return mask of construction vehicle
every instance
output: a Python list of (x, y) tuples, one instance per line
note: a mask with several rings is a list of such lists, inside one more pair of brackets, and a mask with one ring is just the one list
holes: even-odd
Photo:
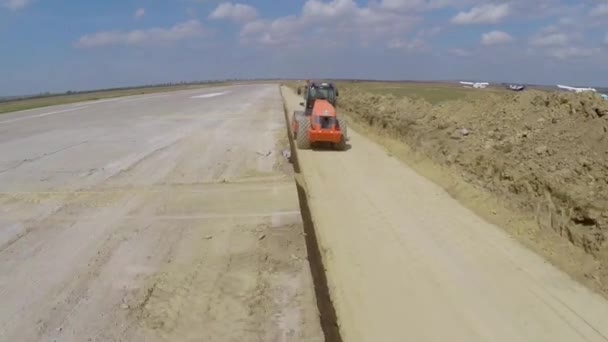
[[(347, 126), (345, 120), (337, 115), (336, 108), (337, 99), (339, 95), (337, 88), (331, 83), (324, 82), (320, 83), (308, 81), (303, 92), (305, 101), (299, 104), (304, 107), (304, 111), (294, 111), (292, 121), (292, 132), (298, 148), (302, 149), (306, 149), (310, 148), (314, 145), (330, 145), (339, 150), (345, 150), (347, 146)], [(302, 90), (298, 88), (298, 93), (302, 95)]]

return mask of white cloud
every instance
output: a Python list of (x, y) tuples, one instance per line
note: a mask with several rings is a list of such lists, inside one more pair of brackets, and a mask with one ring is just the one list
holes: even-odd
[(589, 16), (596, 17), (607, 16), (608, 18), (608, 2), (604, 2), (606, 3), (599, 4), (592, 9), (589, 14), (591, 15)]
[(438, 9), (444, 8), (453, 5), (459, 1), (449, 0), (381, 0), (379, 6), (386, 9), (393, 10), (416, 11), (422, 11)]
[(75, 45), (82, 48), (92, 48), (106, 46), (121, 45), (130, 46), (169, 42), (181, 40), (192, 37), (199, 36), (205, 33), (205, 29), (198, 20), (190, 20), (176, 25), (170, 28), (153, 28), (144, 30), (122, 31), (112, 31), (100, 32), (83, 36), (77, 41)]
[(493, 4), (487, 4), (476, 6), (467, 12), (460, 12), (451, 19), (452, 23), (459, 24), (497, 24), (507, 17), (510, 13), (511, 9), (509, 3), (504, 3), (499, 5)]
[(272, 45), (287, 44), (300, 44), (303, 39), (312, 39), (319, 37), (318, 41), (326, 45), (346, 44), (349, 39), (352, 44), (368, 46), (379, 42), (385, 44), (393, 39), (401, 37), (406, 33), (418, 22), (419, 18), (410, 15), (375, 7), (360, 6), (353, 0), (332, 0), (328, 2), (317, 0), (307, 0), (299, 16), (288, 16), (269, 21), (265, 20), (259, 20), (246, 24), (241, 31), (241, 38), (243, 42), (249, 43), (253, 42)]
[(573, 21), (559, 21), (557, 25), (548, 26), (542, 29), (530, 38), (529, 43), (535, 50), (538, 55), (544, 55), (555, 59), (562, 60), (585, 58), (599, 55), (603, 49), (596, 47), (589, 47), (589, 43), (584, 31), (578, 26), (571, 26)]
[(257, 20), (244, 25), (240, 33), (241, 40), (246, 43), (258, 43), (277, 46), (290, 44), (298, 41), (299, 32), (303, 32), (304, 30), (305, 22), (299, 18), (294, 16), (289, 16), (276, 19), (272, 21)]
[(391, 49), (404, 50), (410, 52), (423, 52), (428, 51), (429, 45), (425, 41), (420, 38), (415, 38), (409, 41), (398, 39), (394, 39), (388, 42), (388, 48)]
[(544, 47), (557, 46), (564, 46), (570, 44), (570, 39), (568, 35), (564, 33), (552, 32), (542, 33), (535, 36), (530, 39), (530, 44), (534, 46)]
[(7, 8), (11, 10), (18, 10), (23, 8), (30, 4), (33, 0), (0, 0), (0, 5)]
[(303, 11), (303, 16), (313, 17), (317, 16), (327, 18), (340, 17), (347, 14), (355, 14), (359, 8), (355, 2), (351, 0), (333, 0), (328, 3), (318, 0), (309, 0), (304, 4)]
[(599, 49), (595, 48), (591, 48), (571, 46), (561, 47), (549, 49), (548, 52), (549, 56), (559, 59), (563, 60), (567, 59), (584, 58), (590, 57), (599, 52)]
[(505, 44), (513, 41), (514, 40), (512, 36), (511, 37), (508, 33), (501, 31), (490, 31), (492, 32), (485, 33), (482, 35), (481, 40), (481, 44), (487, 46), (492, 45), (496, 45)]
[(450, 49), (449, 52), (454, 55), (461, 57), (466, 57), (474, 55), (472, 51), (459, 48), (453, 48), (455, 49)]
[(421, 31), (421, 35), (426, 36), (434, 36), (438, 34), (442, 31), (442, 28), (437, 26), (427, 30), (423, 30)]
[(532, 1), (528, 0), (508, 0), (501, 2), (509, 3), (511, 12), (511, 14), (517, 14), (517, 19), (532, 20), (537, 20), (541, 19), (562, 17), (582, 14), (586, 9), (585, 5), (580, 0), (579, 2), (564, 0), (536, 0)]
[(433, 28), (419, 30), (412, 39), (407, 40), (402, 38), (394, 38), (388, 42), (387, 47), (390, 49), (404, 50), (408, 52), (426, 52), (430, 51), (431, 47), (428, 41), (431, 37), (435, 36), (441, 32), (441, 27), (431, 27)]
[(145, 16), (146, 12), (144, 8), (140, 8), (136, 10), (134, 14), (134, 18), (139, 19), (143, 18)]
[(258, 17), (258, 11), (254, 7), (247, 5), (243, 4), (226, 2), (227, 3), (222, 3), (210, 14), (209, 19), (229, 19), (233, 20), (237, 22), (250, 22), (254, 20)]

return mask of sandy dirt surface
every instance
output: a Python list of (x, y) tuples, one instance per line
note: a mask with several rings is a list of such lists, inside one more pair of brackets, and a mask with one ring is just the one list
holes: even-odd
[[(365, 85), (356, 86), (348, 85), (342, 88), (341, 110), (376, 133), (394, 138), (472, 186), (471, 194), (495, 199), (502, 202), (493, 208), (484, 208), (483, 203), (471, 203), (471, 208), (488, 213), (512, 234), (577, 279), (608, 297), (608, 167), (608, 103), (596, 94), (590, 93), (543, 92), (534, 90), (517, 93), (480, 90), (467, 90), (471, 95), (460, 100), (446, 100), (433, 104), (425, 100), (371, 93)], [(516, 215), (532, 222), (525, 227), (510, 221)], [(500, 216), (507, 209), (512, 214)]]
[[(536, 254), (525, 248), (500, 228), (482, 219), (459, 203), (441, 188), (417, 173), (369, 139), (349, 128), (350, 148), (346, 152), (298, 150), (298, 158), (308, 195), (308, 201), (327, 274), (327, 279), (344, 341), (608, 341), (608, 301), (573, 280)], [(287, 88), (282, 88), (289, 112), (296, 110), (301, 99)]]
[(289, 166), (280, 152), (287, 147), (282, 100), (277, 85), (256, 85), (189, 91), (76, 104), (5, 115), (0, 119), (0, 341), (323, 341), (323, 337), (306, 250), (296, 188)]

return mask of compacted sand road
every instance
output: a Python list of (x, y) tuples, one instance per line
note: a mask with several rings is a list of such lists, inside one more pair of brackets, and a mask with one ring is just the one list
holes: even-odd
[(0, 116), (0, 341), (323, 341), (302, 231), (296, 187), (277, 141), (286, 137), (281, 96), (277, 85), (254, 85), (185, 91), (115, 99), (47, 108)]
[[(344, 341), (417, 341), (518, 341), (541, 342), (608, 341), (608, 304), (606, 300), (582, 287), (532, 253), (522, 247), (498, 228), (477, 217), (454, 200), (444, 191), (413, 171), (366, 138), (349, 130), (351, 149), (344, 152), (300, 150), (298, 156), (307, 189), (310, 210), (327, 272), (328, 282)], [(282, 88), (289, 112), (296, 110), (301, 99), (288, 89)]]

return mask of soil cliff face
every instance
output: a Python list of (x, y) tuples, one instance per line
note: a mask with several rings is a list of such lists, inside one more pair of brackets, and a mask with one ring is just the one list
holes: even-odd
[(466, 100), (446, 101), (433, 105), (421, 99), (400, 98), (369, 93), (361, 86), (349, 85), (341, 88), (340, 110), (353, 118), (398, 138), (419, 152), (461, 174), (466, 181), (493, 193), (511, 207), (526, 213), (533, 213), (541, 229), (551, 229), (596, 259), (598, 265), (587, 275), (603, 285), (604, 290), (608, 284), (608, 103), (598, 95), (590, 93), (550, 93), (533, 90), (519, 93), (489, 93), (486, 97)]

